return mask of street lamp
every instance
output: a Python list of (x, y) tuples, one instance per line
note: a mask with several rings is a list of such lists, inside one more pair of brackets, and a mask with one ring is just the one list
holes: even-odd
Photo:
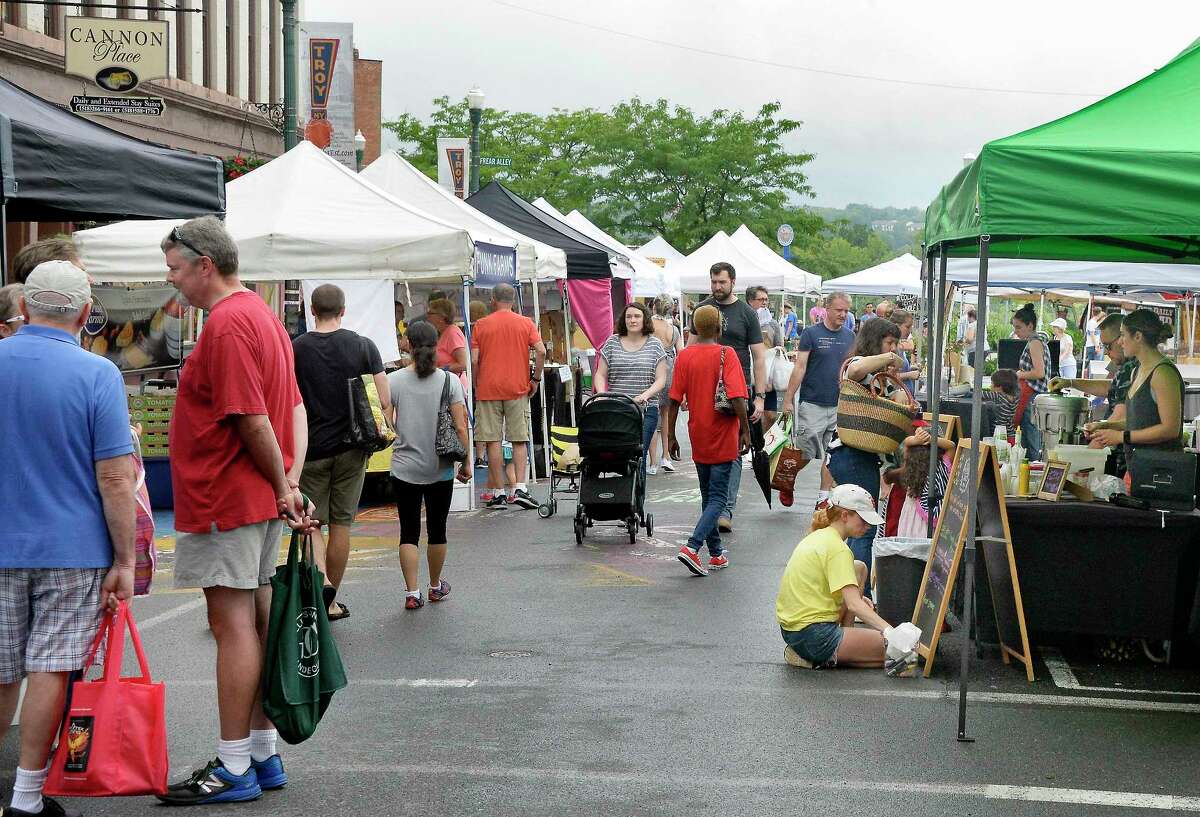
[(479, 191), (480, 158), (479, 153), (479, 130), (485, 99), (484, 92), (476, 86), (470, 89), (467, 94), (468, 104), (471, 126), (470, 149), (470, 172), (469, 193), (473, 194)]
[(356, 132), (353, 139), (355, 148), (356, 160), (356, 169), (361, 172), (363, 161), (367, 141), (359, 128)]

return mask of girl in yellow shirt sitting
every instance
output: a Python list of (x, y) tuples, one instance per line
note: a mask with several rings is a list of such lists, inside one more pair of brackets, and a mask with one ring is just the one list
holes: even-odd
[[(868, 492), (858, 485), (842, 484), (833, 489), (829, 498), (830, 506), (813, 514), (813, 531), (797, 545), (785, 568), (776, 603), (777, 617), (786, 646), (784, 654), (788, 664), (809, 668), (841, 666), (858, 667), (880, 667), (884, 665), (887, 644), (882, 634), (891, 629), (862, 594), (868, 568), (862, 561), (855, 561), (846, 539), (864, 535), (870, 525), (883, 525)], [(854, 627), (856, 616), (871, 629)]]

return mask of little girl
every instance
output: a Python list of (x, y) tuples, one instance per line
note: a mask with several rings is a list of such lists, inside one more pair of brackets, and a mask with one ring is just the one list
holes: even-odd
[[(931, 505), (929, 493), (926, 488), (929, 471), (930, 436), (925, 422), (918, 422), (914, 434), (904, 440), (905, 452), (904, 461), (899, 474), (898, 483), (903, 487), (904, 495), (896, 531), (897, 537), (928, 538), (927, 524), (931, 516), (935, 527), (940, 509), (941, 499)], [(952, 463), (951, 455), (947, 452), (954, 448), (948, 439), (938, 438), (938, 447), (941, 454), (933, 479), (933, 493), (939, 497), (944, 496)]]

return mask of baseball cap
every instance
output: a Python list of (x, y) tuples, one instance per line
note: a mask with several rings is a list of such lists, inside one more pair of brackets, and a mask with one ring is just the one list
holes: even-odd
[(829, 496), (829, 501), (831, 505), (856, 512), (863, 520), (872, 525), (880, 525), (884, 523), (883, 519), (876, 511), (870, 494), (862, 487), (851, 484), (842, 484), (832, 489)]
[(69, 261), (53, 260), (44, 262), (35, 267), (26, 280), (24, 287), (24, 297), (27, 303), (42, 311), (56, 311), (66, 314), (77, 312), (92, 301), (91, 289), (87, 275), (82, 269)]
[(1057, 318), (1050, 323), (1051, 327), (1056, 327), (1066, 329), (1068, 325), (1066, 320), (1062, 318)]

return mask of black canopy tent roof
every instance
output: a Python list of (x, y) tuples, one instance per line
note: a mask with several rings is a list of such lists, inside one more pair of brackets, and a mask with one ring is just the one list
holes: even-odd
[(220, 159), (162, 147), (130, 137), (74, 114), (0, 78), (0, 187), (5, 219), (13, 221), (66, 221), (182, 218), (225, 213), (224, 169)]
[(563, 222), (526, 201), (495, 180), (468, 198), (467, 202), (485, 214), (524, 235), (563, 250), (567, 258), (567, 278), (572, 279), (590, 279), (611, 278), (610, 257), (607, 249)]

